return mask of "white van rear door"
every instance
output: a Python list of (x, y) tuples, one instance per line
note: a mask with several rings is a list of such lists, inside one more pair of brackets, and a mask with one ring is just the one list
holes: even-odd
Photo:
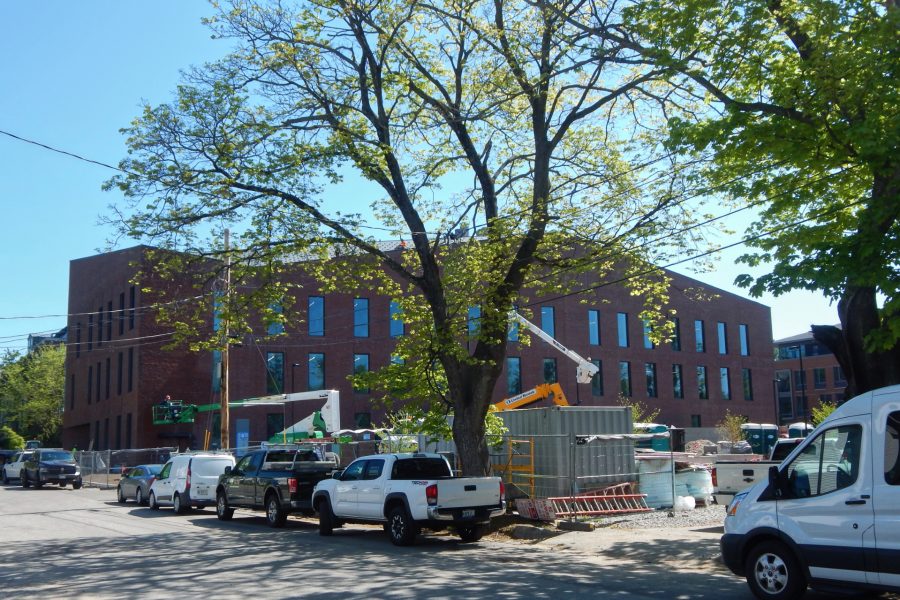
[(813, 578), (849, 582), (867, 582), (866, 554), (861, 550), (869, 544), (868, 561), (872, 561), (874, 516), (872, 497), (872, 470), (870, 432), (870, 414), (835, 420), (817, 434), (786, 467), (789, 490), (785, 497), (777, 501), (778, 523), (781, 530), (797, 543)]
[(900, 396), (894, 394), (894, 399), (879, 403), (877, 395), (873, 403), (874, 411), (874, 434), (873, 443), (874, 465), (874, 488), (873, 493), (877, 555), (877, 573), (871, 575), (870, 583), (900, 588)]

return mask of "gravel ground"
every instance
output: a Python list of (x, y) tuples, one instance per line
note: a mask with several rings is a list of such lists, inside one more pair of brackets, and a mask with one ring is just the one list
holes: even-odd
[(594, 519), (591, 521), (598, 527), (625, 529), (670, 528), (705, 528), (722, 526), (725, 518), (725, 507), (714, 504), (706, 506), (699, 506), (694, 509), (674, 512), (669, 509), (655, 510), (650, 512), (619, 515)]

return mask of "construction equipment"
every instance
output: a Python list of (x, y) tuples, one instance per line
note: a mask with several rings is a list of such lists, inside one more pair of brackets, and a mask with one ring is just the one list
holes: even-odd
[(526, 405), (542, 400), (549, 397), (557, 406), (570, 406), (561, 387), (558, 383), (545, 383), (538, 385), (531, 389), (496, 403), (493, 406), (496, 411), (502, 411), (519, 408)]
[(546, 342), (551, 345), (577, 363), (576, 379), (578, 383), (590, 383), (593, 377), (599, 370), (598, 366), (575, 352), (567, 348), (546, 332), (526, 319), (515, 310), (510, 310), (509, 315), (510, 321), (521, 323), (529, 330)]
[(220, 403), (201, 405), (186, 404), (181, 400), (173, 400), (167, 399), (157, 404), (153, 405), (152, 409), (154, 425), (162, 425), (184, 423), (194, 423), (197, 413), (215, 411), (220, 410)]

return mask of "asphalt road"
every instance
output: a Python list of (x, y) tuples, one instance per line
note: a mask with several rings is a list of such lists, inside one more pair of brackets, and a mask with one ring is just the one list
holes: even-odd
[[(476, 544), (463, 544), (450, 535), (423, 535), (413, 547), (395, 548), (380, 528), (349, 525), (329, 538), (319, 537), (314, 521), (291, 518), (284, 530), (269, 529), (260, 513), (237, 511), (233, 522), (218, 522), (212, 508), (175, 517), (170, 510), (153, 511), (133, 504), (118, 505), (114, 490), (57, 488), (29, 489), (0, 485), (0, 598), (300, 598), (365, 598), (566, 599), (589, 598), (751, 600), (747, 585), (714, 563), (716, 532), (621, 533), (570, 533), (532, 545), (493, 536)], [(826, 598), (812, 593), (808, 598)]]

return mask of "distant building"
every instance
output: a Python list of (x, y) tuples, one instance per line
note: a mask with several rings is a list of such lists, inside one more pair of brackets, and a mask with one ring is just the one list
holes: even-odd
[(791, 422), (808, 420), (812, 408), (821, 402), (833, 402), (840, 403), (845, 400), (845, 390), (847, 383), (844, 373), (833, 353), (813, 338), (812, 331), (774, 341), (775, 353), (775, 384), (777, 392), (778, 424), (786, 425)]
[[(511, 340), (504, 368), (493, 394), (496, 402), (548, 381), (559, 381), (571, 403), (598, 406), (616, 405), (620, 394), (660, 411), (657, 421), (679, 427), (714, 427), (728, 411), (761, 423), (775, 420), (770, 308), (671, 272), (672, 280), (670, 307), (676, 311), (674, 340), (658, 347), (650, 341), (640, 316), (643, 303), (620, 284), (599, 285), (596, 277), (583, 275), (583, 294), (543, 299), (529, 292), (532, 321), (570, 348), (601, 367), (591, 384), (575, 383), (576, 363), (532, 335), (530, 346)], [(174, 445), (200, 447), (206, 437), (218, 444), (219, 411), (200, 412), (193, 424), (153, 425), (152, 406), (167, 397), (200, 406), (219, 403), (221, 387), (218, 353), (163, 349), (172, 339), (172, 327), (156, 322), (149, 306), (155, 301), (143, 289), (176, 289), (178, 282), (131, 281), (147, 260), (147, 247), (140, 246), (70, 261), (69, 328), (63, 443), (68, 447), (110, 449)], [(321, 389), (339, 389), (343, 428), (367, 428), (383, 423), (384, 411), (369, 390), (355, 389), (347, 378), (351, 373), (377, 369), (389, 363), (396, 338), (409, 333), (390, 298), (366, 289), (353, 293), (323, 293), (314, 279), (297, 273), (299, 321), (274, 340), (265, 340), (265, 325), (230, 350), (230, 399)], [(287, 405), (230, 410), (230, 446), (264, 440), (318, 408), (297, 402)], [(469, 311), (470, 327), (477, 327), (477, 298)]]
[(28, 353), (32, 352), (40, 346), (65, 344), (67, 340), (67, 327), (63, 327), (62, 329), (55, 333), (49, 335), (37, 334), (29, 334), (28, 339)]

